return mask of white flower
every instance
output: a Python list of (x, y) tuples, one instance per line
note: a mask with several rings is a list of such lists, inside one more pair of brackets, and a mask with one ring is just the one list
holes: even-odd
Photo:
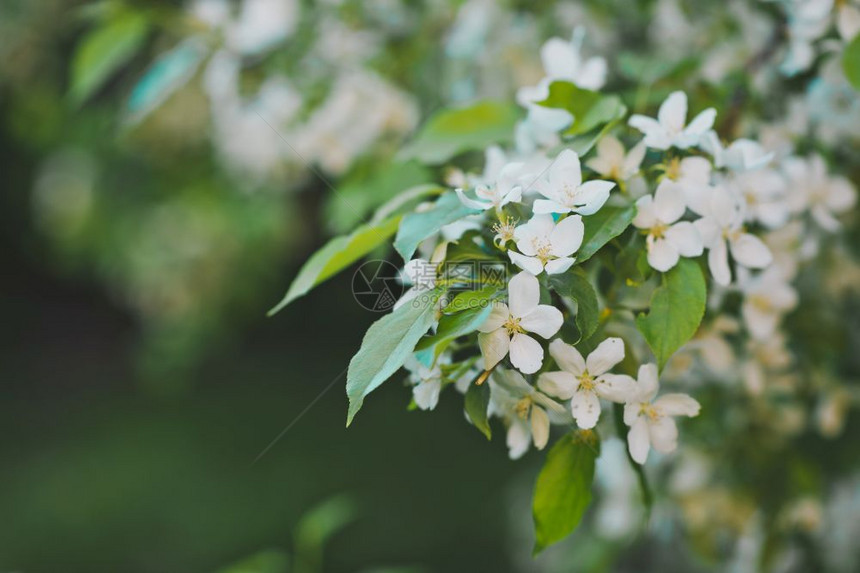
[(440, 363), (444, 362), (442, 356), (431, 369), (423, 364), (412, 355), (406, 361), (404, 366), (410, 373), (409, 381), (413, 383), (413, 398), (417, 406), (422, 410), (432, 410), (437, 406), (442, 386), (443, 375), (441, 370)]
[(479, 328), (478, 341), (482, 351), (485, 370), (491, 370), (510, 352), (511, 363), (522, 372), (528, 374), (536, 372), (541, 366), (544, 354), (543, 347), (527, 333), (534, 333), (549, 340), (561, 327), (563, 319), (561, 311), (551, 305), (539, 305), (540, 287), (537, 279), (527, 272), (520, 272), (508, 282), (508, 304), (497, 302), (485, 322)]
[(712, 165), (705, 157), (691, 156), (682, 159), (675, 157), (667, 162), (664, 173), (666, 178), (674, 182), (683, 195), (686, 206), (694, 212), (700, 215), (705, 213), (707, 202), (714, 189), (711, 184)]
[(527, 451), (532, 440), (537, 449), (543, 449), (548, 442), (551, 417), (561, 422), (566, 421), (565, 411), (562, 406), (533, 387), (516, 371), (500, 369), (494, 372), (489, 381), (491, 392), (490, 412), (503, 418), (508, 426), (506, 441), (511, 459), (518, 459)]
[(733, 258), (739, 265), (752, 269), (760, 269), (769, 265), (773, 259), (772, 254), (764, 242), (754, 235), (744, 232), (743, 225), (744, 216), (740, 202), (731, 192), (723, 188), (718, 188), (709, 201), (709, 209), (705, 216), (694, 223), (700, 234), (704, 245), (709, 250), (708, 263), (712, 274), (717, 283), (723, 286), (729, 285), (731, 281), (731, 273), (728, 256), (730, 250)]
[(837, 10), (836, 26), (841, 38), (848, 43), (860, 33), (860, 4), (854, 3), (854, 5), (848, 1), (844, 1), (839, 3)]
[(657, 119), (637, 114), (633, 115), (628, 122), (630, 126), (636, 128), (645, 135), (645, 144), (651, 148), (665, 150), (673, 146), (683, 149), (698, 145), (703, 135), (712, 128), (716, 115), (716, 109), (708, 108), (697, 115), (689, 124), (685, 126), (687, 111), (687, 95), (681, 91), (676, 91), (669, 95), (660, 107)]
[(645, 364), (640, 367), (634, 397), (624, 406), (624, 423), (630, 427), (627, 438), (630, 455), (638, 464), (645, 464), (651, 446), (660, 453), (670, 453), (676, 449), (678, 433), (676, 423), (672, 417), (681, 415), (691, 417), (698, 415), (700, 408), (699, 402), (687, 395), (676, 393), (666, 394), (654, 400), (659, 388), (658, 371), (655, 364)]
[(747, 222), (758, 222), (770, 229), (781, 227), (787, 223), (790, 215), (789, 205), (786, 194), (786, 181), (777, 171), (770, 169), (762, 169), (757, 171), (742, 173), (731, 178), (730, 182), (744, 200), (744, 217)]
[(788, 52), (780, 68), (783, 73), (790, 76), (808, 69), (814, 61), (815, 53), (813, 42), (825, 34), (831, 24), (831, 15), (834, 0), (794, 0), (783, 4), (787, 12), (788, 28), (787, 33), (789, 41)]
[(508, 252), (511, 262), (536, 276), (546, 269), (547, 274), (557, 274), (568, 270), (576, 260), (570, 256), (580, 248), (584, 234), (584, 227), (580, 215), (571, 215), (556, 224), (550, 214), (535, 214), (527, 223), (519, 226), (514, 231), (514, 237), (519, 253), (512, 251)]
[(746, 327), (755, 339), (765, 339), (773, 336), (783, 316), (795, 308), (798, 302), (798, 296), (795, 290), (785, 279), (783, 275), (777, 268), (773, 267), (766, 270), (757, 276), (746, 280), (741, 281), (740, 287), (744, 295), (741, 311)]
[(570, 400), (571, 413), (579, 426), (585, 430), (595, 427), (601, 412), (599, 397), (613, 402), (624, 403), (629, 399), (634, 388), (634, 380), (629, 376), (608, 373), (610, 369), (624, 359), (624, 344), (622, 339), (615, 337), (606, 339), (584, 359), (577, 349), (559, 339), (554, 340), (549, 347), (550, 354), (562, 370), (541, 374), (538, 381), (538, 388), (547, 394), (563, 400)]
[(540, 55), (547, 78), (554, 80), (566, 80), (582, 88), (592, 90), (598, 90), (604, 85), (607, 72), (606, 62), (603, 58), (593, 57), (583, 62), (580, 52), (582, 37), (581, 29), (574, 30), (573, 39), (569, 42), (557, 37), (551, 38), (542, 46)]
[(783, 164), (789, 179), (789, 198), (792, 211), (796, 213), (809, 210), (814, 220), (824, 229), (831, 232), (838, 230), (840, 225), (835, 216), (848, 211), (855, 205), (857, 198), (856, 190), (848, 180), (842, 177), (828, 177), (826, 164), (820, 155), (814, 155), (807, 160), (792, 158), (785, 160)]
[(300, 19), (300, 3), (290, 0), (244, 0), (237, 18), (229, 26), (226, 32), (228, 45), (243, 55), (255, 55), (272, 47), (287, 38), (295, 29)]
[(678, 222), (685, 210), (685, 203), (678, 185), (670, 180), (664, 179), (659, 185), (654, 196), (646, 195), (637, 201), (637, 214), (633, 221), (633, 225), (648, 232), (646, 241), (648, 253), (647, 257), (650, 267), (665, 273), (676, 265), (680, 256), (693, 257), (701, 255), (703, 251), (702, 239), (694, 225), (688, 222)]
[(774, 153), (766, 151), (758, 142), (748, 139), (738, 139), (731, 143), (728, 148), (724, 148), (717, 134), (711, 130), (705, 134), (702, 140), (702, 148), (714, 157), (715, 165), (719, 168), (725, 168), (737, 172), (753, 171), (765, 166), (773, 160)]
[(597, 180), (583, 183), (579, 157), (576, 152), (566, 148), (559, 155), (549, 168), (546, 180), (542, 179), (535, 182), (536, 189), (547, 199), (536, 199), (533, 206), (534, 213), (558, 213), (563, 214), (572, 212), (588, 215), (596, 213), (605, 203), (609, 196), (610, 190), (615, 186), (614, 182)]
[(500, 170), (494, 184), (487, 185), (481, 184), (477, 185), (475, 190), (478, 200), (472, 199), (465, 195), (463, 189), (455, 189), (460, 200), (465, 206), (475, 209), (484, 210), (501, 207), (511, 202), (517, 202), (521, 200), (523, 187), (522, 180), (524, 176), (524, 163), (516, 162), (508, 164)]
[(597, 155), (585, 163), (587, 166), (601, 175), (617, 181), (624, 181), (628, 180), (638, 173), (647, 148), (643, 141), (639, 143), (626, 153), (622, 143), (613, 136), (606, 136), (597, 143)]

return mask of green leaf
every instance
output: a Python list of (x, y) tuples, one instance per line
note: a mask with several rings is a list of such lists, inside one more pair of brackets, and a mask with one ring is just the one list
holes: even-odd
[(589, 131), (603, 124), (623, 118), (626, 114), (626, 108), (618, 96), (612, 95), (608, 96), (600, 93), (580, 88), (572, 83), (564, 81), (555, 81), (549, 86), (550, 95), (538, 104), (546, 107), (564, 109), (573, 114), (574, 120), (565, 133), (569, 135), (578, 135)]
[(578, 263), (582, 263), (590, 258), (608, 242), (625, 231), (631, 223), (636, 213), (635, 206), (623, 207), (615, 207), (605, 206), (595, 214), (583, 217), (584, 229), (584, 236), (582, 245), (575, 255)]
[(90, 97), (123, 65), (129, 61), (142, 46), (146, 38), (149, 26), (147, 18), (140, 13), (123, 11), (104, 24), (91, 31), (85, 36), (76, 49), (71, 66), (71, 85), (69, 95), (75, 104), (80, 105)]
[(469, 419), (476, 428), (483, 433), (489, 441), (491, 438), (491, 430), (488, 419), (488, 409), (490, 398), (490, 393), (489, 384), (485, 383), (479, 385), (472, 383), (467, 390), (464, 399), (464, 406)]
[(561, 295), (573, 299), (577, 306), (575, 322), (579, 332), (579, 339), (573, 343), (576, 344), (591, 337), (599, 325), (599, 306), (596, 292), (589, 281), (584, 277), (572, 271), (558, 275), (550, 276), (550, 286)]
[(856, 90), (860, 91), (860, 33), (853, 38), (853, 39), (846, 47), (843, 54), (842, 64), (845, 75), (848, 80)]
[(490, 284), (479, 290), (465, 291), (458, 294), (451, 300), (445, 308), (443, 312), (450, 313), (455, 313), (467, 309), (474, 309), (486, 306), (489, 306), (489, 301), (493, 300), (501, 291), (504, 286), (503, 284), (496, 285)]
[(336, 534), (356, 519), (358, 514), (358, 506), (354, 499), (348, 494), (339, 494), (325, 500), (304, 513), (295, 528), (294, 539), (294, 551), (298, 561), (312, 560), (322, 554), (325, 544)]
[(420, 243), (437, 232), (444, 226), (476, 212), (477, 211), (464, 206), (455, 193), (448, 193), (441, 196), (436, 202), (432, 208), (424, 211), (411, 213), (404, 216), (400, 224), (394, 244), (395, 248), (405, 261), (409, 261)]
[(366, 332), (359, 350), (350, 361), (347, 376), (346, 390), (349, 401), (347, 424), (349, 426), (362, 405), (365, 397), (383, 383), (401, 367), (420, 339), (430, 328), (435, 321), (436, 304), (443, 291), (437, 289), (430, 292), (428, 297), (419, 297), (377, 320)]
[(366, 219), (367, 214), (380, 205), (404, 194), (403, 190), (413, 188), (432, 180), (432, 175), (427, 168), (415, 162), (400, 163), (394, 162), (380, 165), (376, 161), (370, 173), (364, 172), (350, 178), (338, 186), (337, 192), (330, 195), (325, 207), (325, 219), (327, 226), (335, 232), (342, 232), (353, 228)]
[(707, 293), (705, 278), (697, 261), (682, 258), (674, 268), (664, 274), (661, 286), (656, 289), (652, 297), (649, 313), (639, 315), (636, 320), (637, 326), (657, 358), (661, 370), (672, 354), (692, 337), (696, 332), (704, 315)]
[(452, 314), (442, 316), (436, 331), (433, 335), (422, 338), (418, 343), (414, 350), (419, 351), (435, 347), (434, 359), (440, 355), (456, 338), (470, 334), (476, 331), (479, 326), (485, 322), (492, 309), (492, 305), (487, 304), (480, 306)]
[(134, 87), (128, 100), (127, 106), (130, 122), (138, 122), (164, 102), (172, 94), (186, 84), (193, 75), (208, 51), (207, 45), (201, 39), (193, 37), (161, 55), (149, 68)]
[(349, 235), (334, 238), (312, 256), (303, 266), (289, 288), (284, 298), (268, 312), (268, 316), (272, 316), (297, 298), (301, 297), (317, 285), (349, 266), (388, 240), (395, 233), (401, 216), (395, 216), (376, 225), (363, 225)]
[(216, 573), (287, 573), (290, 569), (290, 558), (285, 552), (278, 550), (267, 550), (262, 551), (229, 566), (219, 569)]
[(594, 475), (595, 461), (599, 454), (599, 441), (595, 432), (591, 431), (570, 432), (560, 439), (551, 449), (537, 480), (533, 502), (533, 515), (536, 533), (535, 554), (570, 534), (578, 525), (591, 500), (591, 487)]
[(446, 262), (498, 261), (502, 265), (507, 264), (500, 258), (498, 250), (490, 251), (485, 250), (482, 246), (475, 242), (475, 238), (480, 236), (477, 231), (468, 231), (458, 240), (449, 245), (445, 259)]
[(417, 159), (428, 164), (440, 164), (465, 151), (483, 149), (494, 143), (506, 143), (513, 140), (515, 124), (520, 114), (518, 108), (510, 104), (489, 100), (484, 100), (465, 107), (443, 109), (432, 115), (422, 127), (417, 135), (398, 155), (398, 159)]

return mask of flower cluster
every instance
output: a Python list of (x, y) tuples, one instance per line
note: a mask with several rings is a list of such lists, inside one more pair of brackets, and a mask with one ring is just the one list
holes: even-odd
[[(857, 202), (857, 190), (847, 178), (830, 173), (831, 156), (794, 143), (798, 132), (780, 121), (739, 124), (738, 112), (690, 102), (685, 91), (667, 89), (663, 101), (638, 102), (630, 115), (621, 96), (600, 93), (610, 71), (606, 60), (583, 57), (581, 33), (569, 41), (553, 37), (540, 52), (545, 77), (516, 93), (523, 113), (503, 147), (492, 141), (483, 149), (485, 160), (480, 173), (458, 165), (448, 171), (447, 187), (420, 187), (383, 208), (371, 222), (381, 228), (390, 221), (395, 248), (407, 263), (403, 273), (411, 275), (419, 260), (424, 272), (397, 304), (371, 328), (351, 364), (347, 381), (350, 423), (367, 396), (402, 366), (408, 371), (414, 407), (429, 411), (444, 403), (448, 385), (462, 393), (466, 419), (489, 438), (495, 421), (504, 427), (511, 459), (550, 445), (554, 426), (562, 435), (553, 446), (543, 471), (557, 472), (552, 455), (595, 455), (602, 436), (619, 435), (639, 476), (645, 463), (660, 463), (679, 447), (679, 419), (696, 417), (714, 403), (703, 388), (714, 380), (751, 399), (745, 416), (783, 436), (797, 430), (798, 421), (782, 403), (763, 398), (796, 385), (800, 367), (784, 322), (800, 305), (800, 284), (804, 267), (820, 259), (841, 237), (843, 226)], [(815, 388), (821, 434), (837, 434), (855, 396), (824, 375)], [(450, 123), (479, 116), (477, 109), (451, 111)], [(445, 153), (445, 160), (481, 147), (455, 144)], [(504, 271), (505, 281), (481, 271), (488, 266)], [(543, 517), (536, 501), (535, 518), (540, 542)], [(832, 289), (845, 288), (848, 281), (833, 281)]]

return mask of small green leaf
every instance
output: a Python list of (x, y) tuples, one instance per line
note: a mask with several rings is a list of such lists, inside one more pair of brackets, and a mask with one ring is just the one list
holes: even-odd
[(636, 320), (637, 326), (657, 358), (661, 370), (673, 353), (690, 339), (696, 332), (704, 315), (707, 293), (705, 278), (697, 261), (682, 258), (674, 268), (664, 274), (661, 286), (656, 289), (652, 297), (649, 313), (639, 315)]
[(272, 316), (297, 298), (301, 297), (313, 288), (369, 253), (389, 239), (395, 233), (401, 216), (395, 216), (376, 225), (363, 225), (349, 235), (334, 238), (312, 256), (303, 266), (282, 300), (268, 312), (268, 316)]
[(136, 12), (122, 11), (110, 20), (87, 34), (76, 49), (71, 66), (71, 85), (69, 95), (75, 104), (80, 105), (95, 93), (121, 66), (129, 61), (142, 46), (146, 38), (150, 23), (145, 16)]
[(238, 562), (224, 568), (218, 569), (217, 573), (287, 573), (290, 569), (290, 556), (281, 550), (266, 550), (255, 554)]
[(594, 475), (595, 461), (599, 454), (599, 439), (594, 431), (576, 431), (563, 436), (550, 450), (537, 480), (533, 501), (533, 515), (536, 533), (535, 554), (570, 534), (578, 525), (591, 500), (591, 488)]
[(599, 306), (596, 292), (589, 281), (585, 277), (573, 272), (569, 272), (561, 274), (550, 276), (549, 285), (559, 294), (574, 300), (577, 307), (575, 321), (579, 334), (579, 339), (574, 342), (576, 344), (589, 338), (593, 335), (599, 325)]
[(399, 307), (389, 314), (376, 321), (366, 332), (359, 350), (350, 361), (347, 376), (346, 390), (349, 401), (347, 424), (349, 426), (362, 405), (365, 397), (383, 383), (401, 367), (420, 339), (430, 328), (435, 321), (436, 304), (443, 291), (437, 288), (426, 297), (419, 297)]
[(845, 75), (848, 80), (856, 90), (860, 91), (860, 34), (857, 34), (853, 39), (845, 48), (842, 61), (843, 68)]
[(489, 302), (497, 297), (503, 284), (496, 285), (490, 284), (479, 290), (465, 291), (459, 293), (451, 300), (445, 308), (443, 312), (450, 313), (455, 313), (463, 310), (480, 308), (485, 306), (489, 306)]
[(488, 419), (488, 409), (490, 397), (490, 393), (489, 384), (485, 383), (479, 385), (472, 383), (467, 390), (464, 399), (464, 406), (469, 419), (475, 427), (485, 435), (489, 441), (491, 438), (491, 430)]
[(409, 261), (420, 243), (432, 235), (440, 231), (443, 226), (454, 222), (476, 212), (475, 210), (464, 206), (455, 193), (448, 193), (441, 196), (436, 202), (433, 207), (427, 210), (408, 214), (403, 217), (394, 242), (394, 247), (401, 255), (405, 261)]
[(398, 159), (417, 159), (428, 164), (440, 164), (460, 153), (472, 150), (483, 149), (494, 143), (506, 143), (512, 141), (516, 122), (520, 114), (517, 107), (507, 103), (486, 100), (464, 107), (444, 109), (432, 115), (422, 127), (417, 135), (398, 155)]
[(418, 343), (414, 350), (419, 351), (435, 347), (434, 359), (440, 355), (456, 338), (470, 334), (476, 331), (479, 326), (485, 322), (492, 309), (491, 305), (487, 304), (482, 307), (480, 306), (452, 314), (442, 316), (436, 331), (433, 335), (422, 338)]
[(582, 245), (575, 255), (578, 263), (582, 263), (590, 258), (608, 242), (622, 233), (628, 228), (636, 214), (636, 210), (634, 206), (624, 207), (615, 207), (605, 206), (595, 214), (583, 217), (584, 229), (584, 236)]
[(600, 93), (580, 88), (572, 83), (565, 81), (553, 81), (549, 87), (550, 94), (545, 100), (537, 103), (543, 106), (553, 108), (565, 109), (573, 115), (574, 121), (565, 133), (569, 135), (576, 135), (585, 133), (603, 124), (623, 118), (627, 111), (619, 97), (613, 95), (607, 96)]

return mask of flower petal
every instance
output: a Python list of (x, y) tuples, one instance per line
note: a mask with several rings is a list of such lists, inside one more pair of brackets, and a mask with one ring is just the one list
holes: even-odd
[(639, 391), (636, 401), (643, 402), (650, 402), (656, 394), (659, 388), (659, 379), (657, 366), (654, 363), (642, 364), (638, 370), (637, 383)]
[(539, 282), (533, 274), (523, 271), (514, 276), (508, 283), (508, 303), (510, 310), (510, 314), (514, 317), (521, 318), (538, 308), (540, 300), (540, 289)]
[(701, 235), (695, 226), (691, 222), (682, 221), (674, 224), (665, 232), (665, 238), (674, 245), (681, 255), (687, 257), (695, 257), (703, 254), (703, 243)]
[(576, 259), (572, 257), (564, 257), (548, 261), (545, 266), (545, 270), (548, 275), (560, 274), (565, 272), (574, 264)]
[(585, 182), (581, 185), (577, 194), (577, 203), (582, 205), (574, 210), (583, 215), (591, 215), (599, 211), (609, 198), (611, 189), (615, 187), (615, 183), (610, 181), (596, 180)]
[(736, 238), (730, 241), (731, 254), (738, 263), (748, 268), (760, 269), (768, 266), (772, 262), (773, 257), (768, 247), (756, 236), (746, 233), (742, 233)]
[(579, 381), (571, 372), (560, 371), (554, 372), (547, 372), (540, 375), (537, 384), (538, 388), (545, 393), (563, 400), (568, 400), (574, 395), (579, 385)]
[(571, 215), (566, 218), (557, 224), (550, 235), (551, 249), (551, 254), (557, 257), (568, 257), (578, 250), (581, 245), (584, 234), (584, 226), (582, 219), (579, 215)]
[(519, 418), (514, 418), (511, 422), (506, 437), (506, 444), (508, 448), (510, 459), (515, 460), (523, 456), (527, 451), (531, 442), (530, 430), (529, 425)]
[(615, 337), (604, 339), (586, 358), (586, 368), (591, 375), (596, 377), (607, 372), (614, 366), (623, 360), (625, 355), (624, 343), (621, 338)]
[(427, 381), (423, 382), (413, 387), (413, 398), (417, 406), (422, 410), (433, 410), (438, 403), (441, 389), (441, 380), (437, 379)]
[(635, 227), (641, 229), (649, 229), (657, 223), (657, 219), (653, 203), (653, 197), (650, 195), (645, 195), (637, 200), (636, 205), (637, 209), (637, 213), (632, 222)]
[(548, 177), (553, 187), (558, 188), (565, 184), (575, 189), (582, 183), (580, 159), (577, 153), (570, 149), (564, 149), (556, 158), (550, 168)]
[(713, 108), (708, 108), (695, 116), (684, 130), (684, 136), (693, 139), (689, 145), (696, 145), (700, 137), (706, 132), (712, 128), (716, 117), (716, 110)]
[(501, 328), (489, 333), (479, 333), (478, 340), (482, 353), (484, 361), (484, 369), (489, 370), (494, 367), (508, 354), (511, 342), (506, 330)]
[(531, 410), (531, 414), (530, 418), (532, 438), (535, 446), (538, 450), (542, 450), (547, 444), (549, 436), (550, 421), (548, 415), (541, 407), (534, 405)]
[(722, 286), (728, 286), (731, 282), (731, 272), (728, 261), (728, 251), (725, 239), (719, 239), (710, 249), (708, 255), (708, 262), (712, 275), (717, 283)]
[(518, 369), (525, 374), (532, 374), (538, 371), (542, 364), (544, 352), (540, 344), (533, 338), (525, 334), (517, 333), (512, 338), (510, 342), (510, 359), (512, 364)]
[(533, 213), (540, 214), (560, 213), (561, 214), (570, 212), (571, 208), (560, 204), (560, 203), (554, 200), (544, 199), (536, 199), (533, 204)]
[(675, 91), (668, 96), (666, 100), (662, 103), (658, 111), (658, 122), (671, 133), (679, 133), (684, 127), (686, 121), (687, 109), (687, 95), (682, 91)]
[(699, 414), (700, 408), (700, 404), (694, 399), (686, 394), (676, 393), (666, 394), (655, 400), (654, 405), (660, 413), (666, 416), (684, 416), (693, 417)]
[(664, 127), (655, 119), (643, 115), (635, 114), (628, 120), (628, 125), (638, 130), (644, 134), (644, 142), (647, 147), (663, 150), (668, 149), (672, 143)]
[(562, 325), (564, 320), (561, 311), (556, 307), (549, 305), (539, 305), (532, 311), (521, 317), (520, 326), (528, 332), (535, 333), (546, 339), (548, 339), (558, 332)]
[(509, 257), (513, 263), (522, 269), (534, 275), (540, 274), (543, 270), (543, 263), (538, 258), (524, 255), (513, 251), (508, 251)]
[(595, 390), (600, 397), (618, 403), (625, 403), (633, 398), (637, 390), (636, 382), (631, 376), (607, 373), (596, 379)]
[(489, 333), (501, 328), (505, 321), (507, 321), (510, 315), (508, 307), (505, 303), (494, 301), (492, 307), (491, 311), (484, 323), (478, 327), (478, 331), (482, 333)]
[(668, 224), (673, 223), (683, 216), (686, 208), (686, 204), (682, 190), (679, 184), (669, 179), (664, 179), (658, 186), (654, 196), (654, 212), (658, 220), (663, 223)]
[(674, 451), (677, 447), (678, 432), (676, 423), (671, 417), (662, 417), (655, 421), (648, 423), (651, 444), (657, 452), (666, 454)]
[(598, 397), (593, 391), (580, 389), (574, 395), (571, 400), (571, 412), (579, 427), (583, 429), (590, 429), (595, 426), (599, 418), (601, 411), (600, 403)]
[(679, 252), (676, 246), (664, 238), (653, 240), (649, 245), (647, 259), (651, 267), (661, 272), (666, 272), (675, 266), (679, 259)]
[(639, 417), (631, 426), (627, 436), (628, 450), (633, 460), (640, 464), (644, 464), (647, 458), (650, 448), (650, 438), (648, 425), (644, 418)]
[(573, 346), (565, 343), (560, 339), (554, 339), (549, 346), (549, 352), (560, 368), (578, 377), (586, 371), (586, 364), (585, 360), (577, 349)]

